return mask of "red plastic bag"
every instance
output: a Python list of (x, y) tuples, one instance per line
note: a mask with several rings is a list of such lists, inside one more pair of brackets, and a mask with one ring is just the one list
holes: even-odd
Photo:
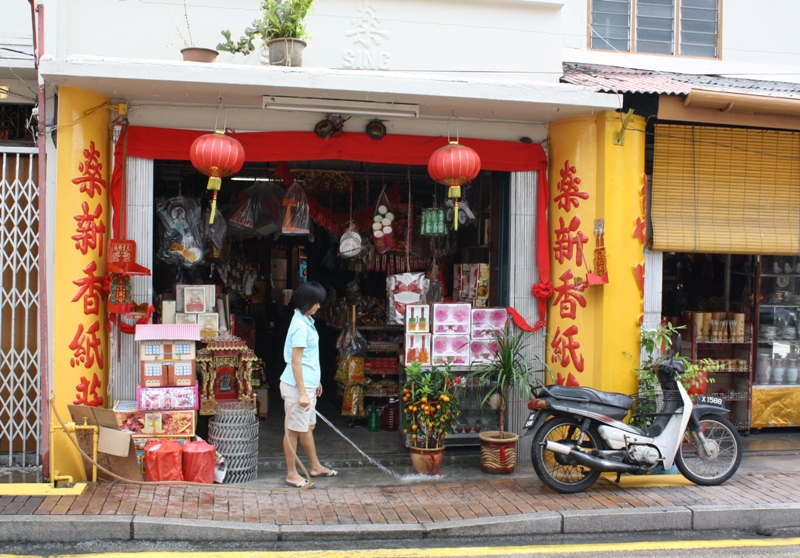
[(186, 442), (183, 448), (183, 476), (186, 481), (212, 484), (214, 481), (214, 473), (216, 458), (216, 447), (202, 440)]
[(178, 442), (171, 440), (149, 442), (145, 447), (145, 480), (149, 482), (170, 481), (183, 481), (182, 460), (183, 447)]

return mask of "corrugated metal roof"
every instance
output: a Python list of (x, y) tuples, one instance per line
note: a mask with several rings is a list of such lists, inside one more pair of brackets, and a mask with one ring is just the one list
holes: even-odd
[(739, 78), (731, 78), (709, 75), (700, 75), (627, 68), (613, 66), (565, 63), (562, 81), (572, 84), (593, 87), (597, 92), (618, 93), (648, 93), (672, 95), (687, 95), (694, 89), (732, 93), (739, 93), (784, 98), (800, 98), (800, 84), (784, 82), (767, 81)]
[(692, 91), (691, 85), (686, 84), (660, 73), (649, 70), (632, 69), (619, 67), (578, 64), (565, 64), (562, 81), (572, 84), (590, 87), (599, 92), (616, 93), (645, 93), (685, 95)]
[(170, 340), (191, 340), (198, 341), (201, 339), (200, 334), (200, 326), (197, 324), (141, 324), (136, 326), (135, 331), (135, 341)]

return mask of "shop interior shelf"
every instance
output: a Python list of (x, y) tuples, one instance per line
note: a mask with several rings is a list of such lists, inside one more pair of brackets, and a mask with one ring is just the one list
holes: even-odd
[(370, 331), (404, 331), (405, 327), (403, 324), (365, 324), (361, 325), (357, 325), (356, 328), (357, 330)]
[(396, 375), (400, 373), (397, 369), (379, 368), (370, 369), (365, 367), (365, 374), (372, 375)]
[(399, 397), (399, 389), (397, 390), (386, 390), (379, 392), (365, 392), (363, 397)]
[(698, 341), (697, 344), (700, 345), (707, 345), (711, 344), (718, 345), (747, 345), (751, 342), (749, 340), (739, 342), (725, 341)]
[(385, 342), (369, 342), (368, 345), (367, 350), (371, 352), (392, 352), (399, 353), (401, 349), (399, 343)]

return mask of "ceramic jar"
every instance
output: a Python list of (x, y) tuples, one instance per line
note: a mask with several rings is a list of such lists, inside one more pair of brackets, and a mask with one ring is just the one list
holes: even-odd
[(783, 384), (785, 381), (786, 368), (786, 364), (785, 359), (774, 359), (773, 363), (772, 372), (772, 384)]
[(785, 383), (790, 384), (796, 384), (798, 379), (798, 368), (797, 361), (794, 357), (789, 359), (787, 359), (787, 363)]
[(757, 384), (765, 384), (769, 383), (770, 379), (771, 367), (771, 361), (768, 355), (764, 354), (760, 355), (759, 354), (756, 371), (756, 375), (755, 379)]

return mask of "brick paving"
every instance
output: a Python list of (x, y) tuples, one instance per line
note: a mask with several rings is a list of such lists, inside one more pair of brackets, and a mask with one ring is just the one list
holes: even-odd
[(603, 478), (586, 493), (571, 495), (561, 495), (547, 489), (533, 476), (518, 475), (467, 482), (437, 482), (405, 486), (344, 488), (316, 488), (311, 490), (241, 487), (234, 485), (211, 485), (207, 486), (130, 484), (103, 481), (92, 484), (79, 496), (0, 497), (0, 515), (125, 515), (195, 519), (275, 525), (415, 524), (423, 522), (510, 516), (526, 513), (571, 510), (597, 510), (681, 506), (698, 504), (751, 505), (800, 502), (800, 473), (748, 473), (739, 474), (719, 487), (701, 487), (692, 485), (639, 487), (618, 486), (611, 479)]

